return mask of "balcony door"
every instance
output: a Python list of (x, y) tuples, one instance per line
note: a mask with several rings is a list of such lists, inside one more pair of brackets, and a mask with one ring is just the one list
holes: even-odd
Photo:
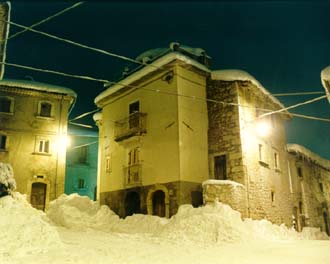
[(141, 102), (137, 101), (130, 104), (129, 105), (129, 127), (130, 129), (139, 128), (140, 126), (139, 116), (140, 108), (140, 103)]

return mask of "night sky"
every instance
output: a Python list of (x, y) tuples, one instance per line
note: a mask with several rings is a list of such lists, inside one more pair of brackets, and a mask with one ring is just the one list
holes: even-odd
[[(330, 64), (330, 1), (226, 1), (140, 2), (120, 2), (90, 1), (62, 15), (35, 28), (35, 29), (124, 56), (134, 58), (146, 50), (159, 47), (168, 47), (170, 42), (176, 41), (184, 45), (203, 48), (212, 58), (212, 69), (240, 69), (252, 74), (270, 93), (324, 91), (320, 79), (320, 71)], [(130, 62), (77, 47), (30, 32), (26, 32), (8, 41), (7, 46), (7, 62), (79, 75), (85, 75), (112, 81), (118, 80), (125, 66), (133, 67)], [(15, 68), (7, 66), (4, 78), (26, 79), (31, 77), (36, 81), (65, 86), (78, 92), (78, 99), (70, 118), (95, 109), (94, 99), (103, 89), (103, 83), (77, 79)], [(330, 122), (294, 118), (287, 126), (287, 134), (288, 142), (301, 144), (325, 158), (330, 158)], [(11, 21), (29, 26), (75, 3), (70, 1), (28, 2), (15, 1), (12, 5)], [(330, 119), (330, 104), (324, 99), (318, 102), (291, 110), (291, 112)], [(287, 107), (322, 95), (318, 95), (281, 97), (277, 98)], [(79, 121), (86, 124), (93, 123), (90, 116)], [(12, 25), (9, 34), (22, 30)]]

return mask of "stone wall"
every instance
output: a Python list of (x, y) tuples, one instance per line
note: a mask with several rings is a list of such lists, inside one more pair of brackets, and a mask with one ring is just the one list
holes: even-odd
[(218, 201), (229, 205), (235, 210), (239, 211), (243, 217), (247, 217), (246, 212), (246, 188), (241, 184), (232, 181), (212, 180), (208, 180), (203, 183), (203, 198), (204, 204), (212, 203), (217, 200)]

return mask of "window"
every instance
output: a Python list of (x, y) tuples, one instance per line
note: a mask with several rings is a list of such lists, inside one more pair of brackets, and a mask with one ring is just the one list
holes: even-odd
[(273, 205), (275, 201), (275, 192), (273, 189), (271, 192), (271, 201)]
[(2, 150), (6, 150), (6, 148), (7, 136), (5, 135), (0, 135), (0, 151)]
[(48, 140), (39, 140), (38, 145), (38, 149), (36, 150), (40, 153), (50, 153), (50, 141)]
[(13, 111), (13, 99), (9, 97), (0, 97), (0, 112), (7, 113), (12, 113)]
[(53, 107), (52, 103), (45, 101), (40, 101), (38, 107), (38, 116), (43, 117), (52, 117), (52, 105)]
[(274, 167), (275, 169), (279, 169), (279, 157), (278, 152), (274, 152)]
[(299, 201), (299, 213), (302, 214), (303, 214), (303, 205), (302, 201)]
[(106, 172), (109, 173), (111, 172), (111, 157), (110, 156), (106, 156), (106, 163), (105, 161), (106, 165)]
[(85, 188), (85, 180), (81, 178), (79, 179), (78, 180), (78, 188), (81, 189)]
[(303, 177), (302, 168), (301, 167), (297, 167), (297, 171), (298, 177), (302, 178)]
[(78, 148), (77, 159), (78, 163), (82, 164), (86, 164), (87, 162), (88, 146), (82, 146)]
[(323, 192), (324, 191), (323, 184), (322, 182), (319, 182), (319, 187), (321, 192)]
[(135, 148), (130, 151), (129, 150), (128, 157), (128, 164), (129, 166), (138, 164), (139, 162), (139, 148), (137, 147)]
[(263, 145), (261, 144), (258, 145), (259, 160), (259, 161), (263, 161), (264, 157), (263, 156)]
[(139, 128), (140, 126), (140, 120), (139, 116), (140, 108), (140, 103), (141, 102), (137, 101), (136, 102), (129, 104), (129, 127), (130, 129), (135, 128)]
[(214, 178), (220, 180), (225, 180), (227, 179), (226, 174), (226, 155), (221, 155), (217, 156), (214, 156)]

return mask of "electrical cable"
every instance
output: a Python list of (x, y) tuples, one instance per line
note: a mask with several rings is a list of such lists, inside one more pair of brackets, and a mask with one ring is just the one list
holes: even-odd
[(46, 18), (30, 26), (25, 29), (18, 32), (16, 32), (16, 33), (1, 41), (2, 42), (6, 41), (18, 36), (23, 33), (30, 30), (31, 29), (44, 23), (51, 20), (52, 19), (65, 13), (66, 12), (83, 4), (84, 2), (81, 1), (81, 2), (76, 3), (73, 5), (58, 12), (53, 15)]

